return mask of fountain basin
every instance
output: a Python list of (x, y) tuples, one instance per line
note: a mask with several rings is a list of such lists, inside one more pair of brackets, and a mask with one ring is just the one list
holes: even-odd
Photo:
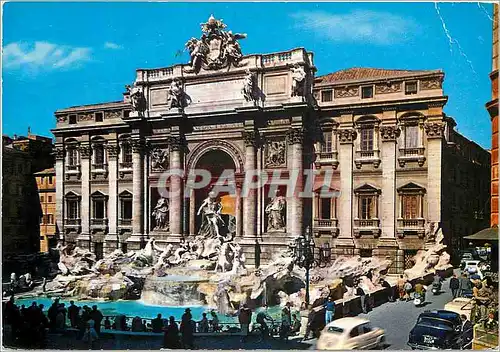
[(208, 279), (200, 278), (196, 276), (174, 275), (169, 275), (161, 277), (148, 276), (145, 281), (140, 300), (147, 304), (154, 305), (181, 306), (198, 306), (206, 304), (205, 295), (199, 292), (198, 287), (200, 284), (208, 282)]

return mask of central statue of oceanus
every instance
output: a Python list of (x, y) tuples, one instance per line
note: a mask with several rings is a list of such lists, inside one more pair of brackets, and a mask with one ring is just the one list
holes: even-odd
[(221, 231), (225, 224), (221, 216), (222, 206), (220, 202), (217, 198), (215, 192), (210, 192), (208, 197), (204, 200), (199, 209), (197, 215), (202, 215), (202, 223), (199, 230), (199, 234), (205, 238), (217, 238), (221, 237)]

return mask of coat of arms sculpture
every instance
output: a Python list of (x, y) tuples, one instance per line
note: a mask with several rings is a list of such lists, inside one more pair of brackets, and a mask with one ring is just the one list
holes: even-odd
[(192, 38), (184, 45), (188, 49), (191, 57), (189, 64), (191, 67), (185, 71), (198, 73), (202, 67), (205, 70), (217, 70), (227, 67), (228, 69), (232, 66), (239, 66), (241, 60), (243, 55), (238, 40), (246, 38), (246, 34), (233, 33), (225, 30), (226, 26), (222, 20), (217, 20), (211, 15), (207, 22), (200, 25), (203, 33), (200, 39)]

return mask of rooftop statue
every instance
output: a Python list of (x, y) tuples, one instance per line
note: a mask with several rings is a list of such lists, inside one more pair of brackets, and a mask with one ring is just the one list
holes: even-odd
[(188, 49), (191, 57), (189, 64), (191, 67), (185, 71), (189, 72), (193, 72), (197, 74), (201, 68), (208, 70), (218, 70), (226, 67), (229, 69), (231, 65), (238, 66), (243, 56), (241, 50), (238, 40), (246, 38), (246, 34), (233, 33), (232, 31), (225, 31), (226, 26), (222, 20), (217, 20), (211, 15), (207, 22), (200, 25), (203, 33), (200, 39), (192, 38), (185, 44), (185, 48)]
[(142, 88), (134, 83), (134, 85), (133, 86), (127, 85), (125, 87), (130, 97), (130, 101), (132, 105), (133, 111), (138, 112), (140, 116), (141, 115), (143, 114), (146, 109), (146, 101)]

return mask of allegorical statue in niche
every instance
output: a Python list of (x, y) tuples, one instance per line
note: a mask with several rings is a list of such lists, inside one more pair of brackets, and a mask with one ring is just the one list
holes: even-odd
[(243, 82), (242, 94), (247, 102), (251, 102), (256, 101), (255, 86), (255, 74), (247, 70)]
[(134, 83), (134, 85), (133, 86), (127, 85), (124, 87), (126, 88), (129, 95), (133, 110), (139, 113), (139, 114), (143, 114), (146, 109), (146, 100), (143, 93), (142, 88), (138, 86)]
[(306, 78), (306, 74), (303, 67), (298, 64), (296, 64), (291, 68), (292, 76), (292, 96), (303, 96), (305, 92), (304, 91), (305, 84)]
[(177, 78), (172, 81), (170, 86), (168, 90), (169, 94), (169, 99), (168, 97), (169, 105), (169, 109), (175, 108), (179, 108), (182, 109), (188, 105), (187, 102), (187, 97), (185, 93), (182, 84), (182, 82)]
[(167, 199), (162, 197), (158, 201), (152, 213), (153, 218), (154, 216), (155, 222), (155, 230), (168, 230), (169, 226), (167, 219), (168, 219), (169, 204)]
[(285, 230), (285, 211), (286, 201), (284, 197), (280, 195), (279, 190), (277, 190), (274, 197), (266, 207), (265, 211), (268, 216), (267, 231), (281, 231)]
[(210, 192), (208, 197), (204, 200), (199, 209), (196, 215), (202, 215), (202, 223), (199, 230), (199, 234), (207, 238), (217, 238), (221, 237), (221, 229), (225, 224), (221, 216), (222, 206), (220, 202), (217, 198), (215, 192)]
[(151, 158), (151, 163), (152, 169), (157, 170), (164, 170), (168, 168), (168, 151), (165, 149), (156, 148), (152, 151)]

